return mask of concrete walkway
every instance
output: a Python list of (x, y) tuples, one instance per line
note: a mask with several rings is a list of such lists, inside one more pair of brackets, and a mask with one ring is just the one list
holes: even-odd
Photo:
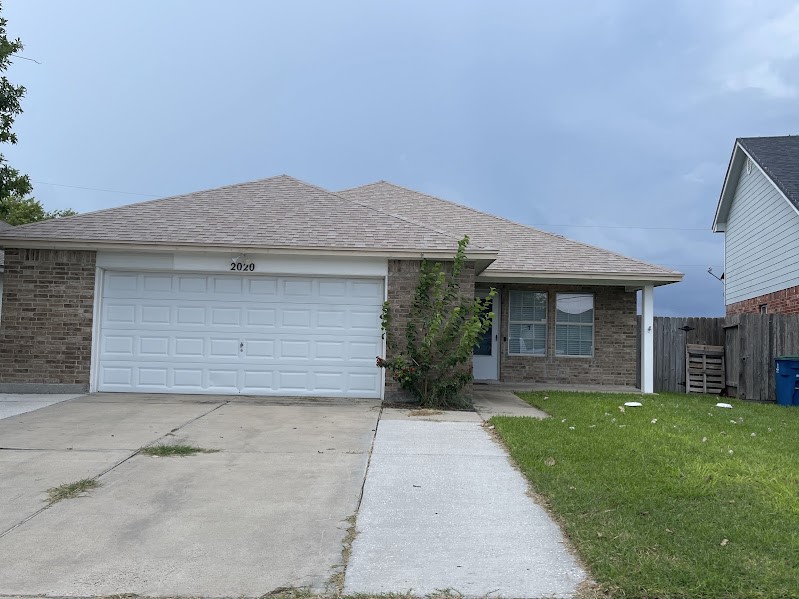
[(473, 394), (473, 401), (475, 409), (483, 420), (488, 420), (494, 416), (518, 416), (542, 419), (549, 417), (546, 413), (532, 406), (521, 399), (511, 391), (489, 387), (481, 387), (475, 386)]
[(405, 410), (385, 410), (379, 424), (356, 525), (358, 534), (353, 544), (345, 579), (345, 594), (407, 592), (423, 595), (447, 588), (469, 597), (484, 596), (526, 598), (573, 596), (586, 574), (568, 550), (562, 533), (543, 508), (530, 499), (526, 480), (511, 464), (503, 448), (493, 440), (476, 413), (448, 412), (417, 418)]

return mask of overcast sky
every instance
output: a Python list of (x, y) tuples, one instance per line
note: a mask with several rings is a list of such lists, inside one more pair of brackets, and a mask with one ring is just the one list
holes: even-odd
[(709, 231), (735, 137), (797, 133), (799, 113), (799, 4), (779, 1), (719, 1), (647, 2), (639, 0), (548, 2), (343, 1), (171, 0), (104, 1), (4, 0), (9, 35), (22, 37), (29, 60), (16, 60), (8, 76), (29, 89), (15, 127), (20, 144), (3, 150), (13, 166), (32, 176), (36, 196), (49, 209), (70, 207), (81, 212), (286, 173), (333, 191), (383, 179), (684, 272), (685, 281), (656, 290), (657, 315), (723, 315), (722, 285), (705, 271), (723, 272), (723, 237)]

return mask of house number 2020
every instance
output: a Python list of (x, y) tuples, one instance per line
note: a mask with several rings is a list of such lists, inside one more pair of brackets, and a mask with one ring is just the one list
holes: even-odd
[(247, 264), (240, 262), (231, 262), (230, 271), (254, 271), (255, 267), (255, 263), (247, 263)]

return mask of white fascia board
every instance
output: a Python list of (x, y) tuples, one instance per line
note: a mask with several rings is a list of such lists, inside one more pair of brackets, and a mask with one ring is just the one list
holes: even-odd
[(734, 194), (734, 191), (729, 188), (731, 177), (737, 181), (742, 164), (741, 160), (736, 161), (738, 150), (742, 148), (736, 139), (730, 159), (714, 217), (713, 224), (711, 228), (713, 232), (723, 232), (724, 228), (719, 227), (718, 221), (721, 213), (722, 207), (726, 204), (725, 200), (729, 192)]
[[(388, 260), (384, 258), (345, 256), (320, 256), (278, 255), (261, 254), (249, 252), (241, 254), (253, 267), (252, 274), (319, 276), (373, 277), (384, 278), (388, 273)], [(119, 271), (164, 271), (197, 272), (223, 274), (230, 272), (232, 261), (239, 257), (233, 252), (187, 252), (161, 253), (98, 251), (96, 261), (98, 268)]]
[(480, 282), (512, 283), (567, 284), (597, 285), (606, 286), (622, 286), (639, 289), (646, 285), (652, 285), (657, 286), (679, 282), (683, 279), (683, 273), (666, 273), (662, 275), (648, 274), (610, 273), (551, 272), (504, 272), (492, 271), (480, 274), (475, 279)]
[[(410, 248), (396, 249), (284, 247), (268, 248), (260, 246), (244, 246), (240, 245), (214, 246), (179, 244), (161, 244), (98, 242), (17, 238), (6, 237), (0, 239), (0, 247), (11, 248), (52, 249), (66, 249), (92, 251), (153, 252), (157, 253), (170, 252), (228, 252), (281, 255), (328, 256), (332, 255), (374, 257), (393, 259), (421, 259), (452, 260), (456, 250), (426, 250)], [(487, 260), (493, 262), (499, 253), (495, 250), (467, 250), (466, 259), (477, 261)]]

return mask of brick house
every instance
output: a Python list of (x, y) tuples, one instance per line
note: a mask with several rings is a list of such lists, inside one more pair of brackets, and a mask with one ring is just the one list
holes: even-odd
[(375, 356), (385, 355), (379, 317), (383, 302), (389, 299), (399, 327), (415, 288), (422, 259), (450, 261), (463, 234), (471, 236), (462, 286), (470, 295), (496, 288), (494, 325), (475, 350), (473, 372), (476, 380), (634, 386), (636, 374), (636, 292), (642, 290), (642, 391), (652, 392), (652, 287), (681, 280), (681, 274), (384, 182), (334, 193), (286, 176), (278, 177), (17, 227), (0, 235), (0, 244), (5, 250), (5, 283), (0, 334), (0, 391), (113, 391), (303, 396), (390, 397), (398, 391), (375, 365)]
[(727, 315), (746, 313), (770, 313), (799, 314), (799, 136), (739, 138), (735, 142), (713, 223), (713, 231), (724, 233), (725, 253), (725, 302)]

